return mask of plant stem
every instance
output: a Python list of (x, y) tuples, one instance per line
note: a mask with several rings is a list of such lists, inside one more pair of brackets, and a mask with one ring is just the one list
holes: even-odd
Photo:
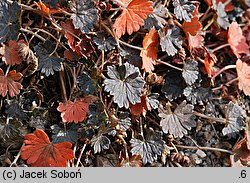
[(217, 151), (231, 154), (235, 154), (235, 153), (229, 150), (222, 149), (218, 148), (207, 147), (203, 147), (197, 146), (199, 147), (195, 146), (190, 146), (178, 145), (174, 145), (177, 147), (187, 149), (198, 149), (202, 150)]
[(213, 93), (214, 92), (223, 88), (224, 85), (228, 86), (239, 79), (237, 78), (239, 77), (235, 78), (229, 81), (225, 84), (223, 84), (220, 86), (212, 89)]
[(226, 124), (226, 119), (222, 118), (217, 118), (208, 116), (203, 114), (196, 111), (194, 111), (193, 114), (200, 117), (214, 121), (224, 124)]
[(78, 167), (82, 156), (85, 149), (86, 148), (86, 144), (85, 143), (81, 150), (80, 154), (77, 160), (77, 162), (75, 166), (76, 167)]
[[(11, 164), (10, 167), (11, 167), (15, 164), (16, 164), (21, 154), (21, 150), (19, 150), (18, 154), (16, 155), (14, 160)], [(20, 149), (25, 145), (25, 143), (23, 143)]]
[(10, 69), (11, 65), (8, 65), (5, 75), (6, 78), (8, 74)]
[(206, 11), (203, 15), (201, 19), (198, 21), (203, 22), (208, 16), (208, 14), (211, 8), (209, 5)]
[(118, 40), (120, 43), (129, 47), (135, 49), (142, 51), (144, 49), (141, 47), (135, 46), (128, 43), (124, 42), (120, 40)]
[(128, 153), (127, 144), (123, 137), (121, 136), (123, 135), (118, 135), (118, 137), (123, 143), (123, 144), (125, 151), (125, 158), (128, 159), (129, 157)]
[(228, 43), (221, 45), (213, 49), (212, 52), (218, 51), (219, 50), (225, 47), (230, 46), (230, 44)]
[(214, 20), (213, 18), (203, 29), (205, 31), (207, 29), (213, 24)]
[(27, 29), (21, 28), (20, 27), (20, 31), (25, 32), (29, 34), (31, 34), (36, 37), (43, 41), (44, 43), (46, 40), (46, 39), (36, 33), (34, 33), (34, 32)]
[(235, 69), (236, 67), (236, 65), (228, 65), (226, 66), (221, 69), (216, 73), (215, 74), (211, 79), (212, 81), (215, 80), (216, 77), (225, 71), (229, 69)]
[(182, 69), (172, 65), (166, 62), (164, 62), (160, 60), (156, 60), (156, 62), (166, 65), (177, 70), (181, 71), (182, 73)]
[(62, 63), (61, 66), (61, 71), (59, 71), (60, 80), (61, 84), (62, 93), (63, 95), (63, 99), (64, 101), (62, 102), (66, 102), (67, 101), (67, 97), (65, 85), (64, 80), (64, 68)]

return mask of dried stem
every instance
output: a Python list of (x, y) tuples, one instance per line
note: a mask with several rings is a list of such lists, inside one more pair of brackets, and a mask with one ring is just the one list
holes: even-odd
[(15, 157), (15, 158), (11, 164), (10, 165), (11, 168), (13, 165), (16, 165), (19, 158), (21, 154), (21, 148), (26, 144), (24, 143), (23, 143), (18, 153)]
[(46, 39), (36, 33), (34, 33), (34, 32), (27, 29), (21, 28), (20, 27), (20, 31), (25, 32), (29, 34), (31, 34), (44, 42), (46, 41)]
[(123, 143), (125, 151), (125, 158), (128, 159), (129, 157), (128, 153), (127, 144), (123, 137), (121, 136), (123, 135), (117, 135), (117, 136)]
[(204, 31), (210, 27), (213, 23), (214, 21), (214, 17), (203, 29)]
[(182, 69), (172, 65), (166, 62), (164, 62), (160, 60), (156, 60), (156, 62), (166, 65), (177, 70), (181, 71), (182, 73)]
[(194, 111), (193, 114), (200, 117), (214, 121), (224, 124), (226, 124), (226, 119), (222, 118), (217, 118), (208, 116), (203, 114), (196, 111)]
[(62, 63), (61, 66), (61, 71), (59, 71), (60, 80), (61, 84), (61, 86), (63, 97), (64, 102), (68, 101), (67, 100), (67, 97), (65, 85), (64, 80), (64, 68)]
[(213, 93), (214, 92), (223, 88), (224, 85), (228, 86), (233, 83), (233, 82), (238, 81), (238, 77), (236, 78), (235, 78), (229, 81), (225, 84), (223, 84), (220, 86), (212, 89)]
[(189, 146), (179, 145), (175, 145), (176, 147), (186, 149), (198, 149), (203, 150), (216, 151), (232, 154), (234, 154), (234, 152), (231, 152), (233, 151), (217, 148), (207, 147), (203, 147), (197, 146), (199, 147), (195, 146)]
[(10, 69), (11, 65), (8, 65), (7, 69), (5, 73), (5, 77), (7, 77), (8, 74)]
[(206, 11), (203, 15), (201, 19), (198, 21), (203, 22), (208, 16), (209, 18), (209, 14), (208, 14), (211, 8), (209, 5)]
[(79, 156), (77, 160), (77, 162), (75, 166), (76, 167), (78, 167), (82, 156), (87, 144), (84, 144), (82, 148)]
[(142, 51), (144, 49), (141, 47), (135, 46), (128, 43), (124, 42), (120, 40), (118, 40), (120, 43), (129, 47), (135, 49)]
[(228, 65), (224, 67), (216, 73), (215, 74), (211, 79), (212, 81), (215, 80), (216, 77), (225, 71), (229, 69), (235, 69), (236, 67), (236, 65)]
[(221, 45), (213, 49), (212, 52), (218, 51), (219, 50), (225, 47), (230, 46), (230, 44), (228, 43)]

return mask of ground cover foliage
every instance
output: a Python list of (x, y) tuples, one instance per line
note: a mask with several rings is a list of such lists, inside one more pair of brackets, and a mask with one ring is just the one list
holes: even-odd
[(1, 0), (0, 5), (0, 159), (0, 166), (22, 166), (103, 167), (181, 167), (250, 166), (250, 124), (249, 120), (250, 108), (250, 55), (249, 51), (250, 37), (250, 0), (244, 0), (107, 0)]

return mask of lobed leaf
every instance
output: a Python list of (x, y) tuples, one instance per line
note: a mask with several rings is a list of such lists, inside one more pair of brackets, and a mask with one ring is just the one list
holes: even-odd
[(21, 157), (23, 160), (27, 160), (27, 163), (31, 165), (33, 167), (66, 167), (67, 165), (67, 160), (70, 160), (74, 158), (74, 153), (72, 149), (71, 150), (72, 144), (68, 142), (57, 143), (55, 144), (50, 142), (49, 138), (45, 132), (39, 129), (35, 129), (37, 130), (32, 134), (28, 134), (24, 136), (24, 141), (25, 145), (21, 149)]
[(143, 63), (142, 65), (142, 69), (144, 69), (146, 73), (147, 72), (152, 72), (152, 70), (154, 70), (155, 61), (157, 58), (158, 46), (158, 42), (159, 36), (157, 31), (156, 31), (153, 27), (145, 37), (144, 37), (142, 45), (143, 45), (143, 49), (141, 51), (140, 55), (142, 58)]
[(125, 3), (123, 4), (127, 7), (122, 7), (122, 11), (121, 15), (117, 18), (113, 26), (116, 31), (116, 37), (119, 38), (127, 32), (130, 35), (134, 32), (138, 31), (140, 28), (140, 26), (144, 25), (144, 21), (147, 17), (147, 16), (153, 12), (153, 8), (152, 6), (153, 2), (148, 0), (123, 0), (120, 2)]
[(6, 77), (2, 69), (0, 67), (0, 96), (1, 94), (4, 98), (9, 92), (9, 96), (12, 97), (13, 97), (19, 94), (20, 93), (20, 89), (22, 89), (22, 84), (18, 82), (22, 77), (23, 75), (15, 70), (10, 71)]
[(194, 119), (195, 117), (192, 112), (193, 112), (194, 106), (190, 104), (186, 104), (186, 103), (185, 99), (180, 105), (179, 104), (173, 113), (170, 107), (170, 104), (167, 104), (165, 110), (162, 105), (159, 109), (159, 115), (157, 116), (161, 117), (160, 126), (162, 126), (162, 129), (164, 133), (168, 133), (172, 134), (175, 138), (179, 137), (180, 138), (187, 134), (187, 130), (190, 130), (191, 128), (196, 126), (196, 122)]
[(76, 29), (80, 29), (80, 30), (85, 33), (89, 33), (93, 27), (93, 26), (96, 22), (98, 18), (98, 12), (96, 8), (95, 7), (95, 1), (93, 0), (72, 0), (71, 3), (70, 7), (73, 12), (72, 16), (71, 14), (71, 18), (73, 21), (74, 26)]
[(133, 104), (141, 102), (140, 95), (141, 97), (141, 91), (145, 83), (143, 79), (140, 74), (139, 68), (135, 67), (128, 63), (123, 64), (125, 65), (119, 66), (108, 66), (108, 76), (112, 79), (105, 79), (104, 82), (105, 86), (104, 90), (114, 96), (114, 102), (117, 103), (120, 108), (124, 107), (127, 108), (129, 107), (129, 102)]
[(72, 122), (76, 123), (81, 122), (85, 119), (87, 118), (87, 114), (89, 110), (89, 106), (92, 102), (92, 97), (90, 96), (86, 96), (88, 97), (78, 99), (74, 102), (73, 102), (69, 100), (65, 103), (61, 103), (60, 101), (58, 108), (57, 109), (60, 113), (61, 111), (61, 115), (63, 122), (69, 123), (67, 122)]
[(1, 0), (0, 3), (0, 43), (1, 43), (12, 40), (16, 40), (18, 36), (20, 27), (19, 21), (18, 20), (21, 9), (21, 8), (15, 0), (12, 4), (8, 4), (6, 0)]

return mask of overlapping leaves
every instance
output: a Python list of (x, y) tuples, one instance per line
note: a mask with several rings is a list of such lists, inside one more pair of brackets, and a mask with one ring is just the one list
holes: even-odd
[(80, 88), (80, 89), (85, 95), (94, 94), (95, 90), (96, 92), (97, 87), (95, 81), (85, 72), (84, 72), (79, 76), (78, 77), (76, 82), (77, 84)]
[(167, 28), (166, 32), (164, 29), (159, 31), (160, 40), (160, 44), (163, 52), (164, 51), (167, 52), (168, 55), (173, 56), (178, 52), (177, 48), (181, 48), (183, 42), (180, 35), (180, 30), (177, 26), (173, 26), (171, 25)]
[(104, 33), (102, 32), (98, 32), (96, 37), (94, 37), (93, 42), (99, 47), (97, 48), (106, 52), (110, 50), (114, 49), (117, 44), (115, 39), (114, 37), (110, 37), (106, 38)]
[(241, 29), (238, 25), (237, 22), (232, 22), (229, 27), (228, 34), (228, 43), (229, 43), (232, 50), (235, 55), (239, 58), (242, 53), (248, 54), (249, 52), (249, 46), (246, 42), (246, 38), (244, 37)]
[(130, 141), (132, 149), (131, 150), (132, 155), (141, 155), (143, 164), (150, 163), (151, 163), (157, 160), (159, 156), (161, 156), (162, 153), (165, 149), (165, 143), (162, 139), (162, 134), (159, 132), (155, 132), (151, 130), (153, 129), (148, 129), (145, 137), (145, 141), (135, 138), (132, 138)]
[(157, 30), (161, 29), (162, 28), (166, 25), (166, 18), (168, 17), (168, 13), (169, 13), (167, 8), (165, 7), (160, 3), (158, 3), (154, 8), (153, 12), (148, 17), (145, 21), (145, 25), (144, 25), (148, 30), (152, 30), (150, 29), (155, 28)]
[(80, 133), (76, 130), (78, 130), (79, 126), (78, 124), (72, 124), (72, 125), (65, 130), (66, 129), (63, 129), (57, 125), (50, 126), (53, 131), (52, 140), (53, 138), (52, 142), (55, 143), (65, 142), (69, 142), (73, 144), (80, 138)]
[(15, 0), (12, 4), (8, 4), (6, 0), (2, 0), (0, 3), (0, 41), (1, 43), (6, 41), (15, 40), (17, 39), (19, 28), (20, 30), (20, 25), (18, 21), (19, 16), (21, 9), (21, 8)]
[(22, 62), (22, 58), (20, 57), (18, 52), (20, 48), (18, 42), (12, 40), (8, 42), (8, 45), (2, 44), (2, 47), (0, 49), (0, 53), (2, 57), (2, 59), (5, 63), (7, 65), (13, 65), (11, 66), (18, 64), (20, 64)]

